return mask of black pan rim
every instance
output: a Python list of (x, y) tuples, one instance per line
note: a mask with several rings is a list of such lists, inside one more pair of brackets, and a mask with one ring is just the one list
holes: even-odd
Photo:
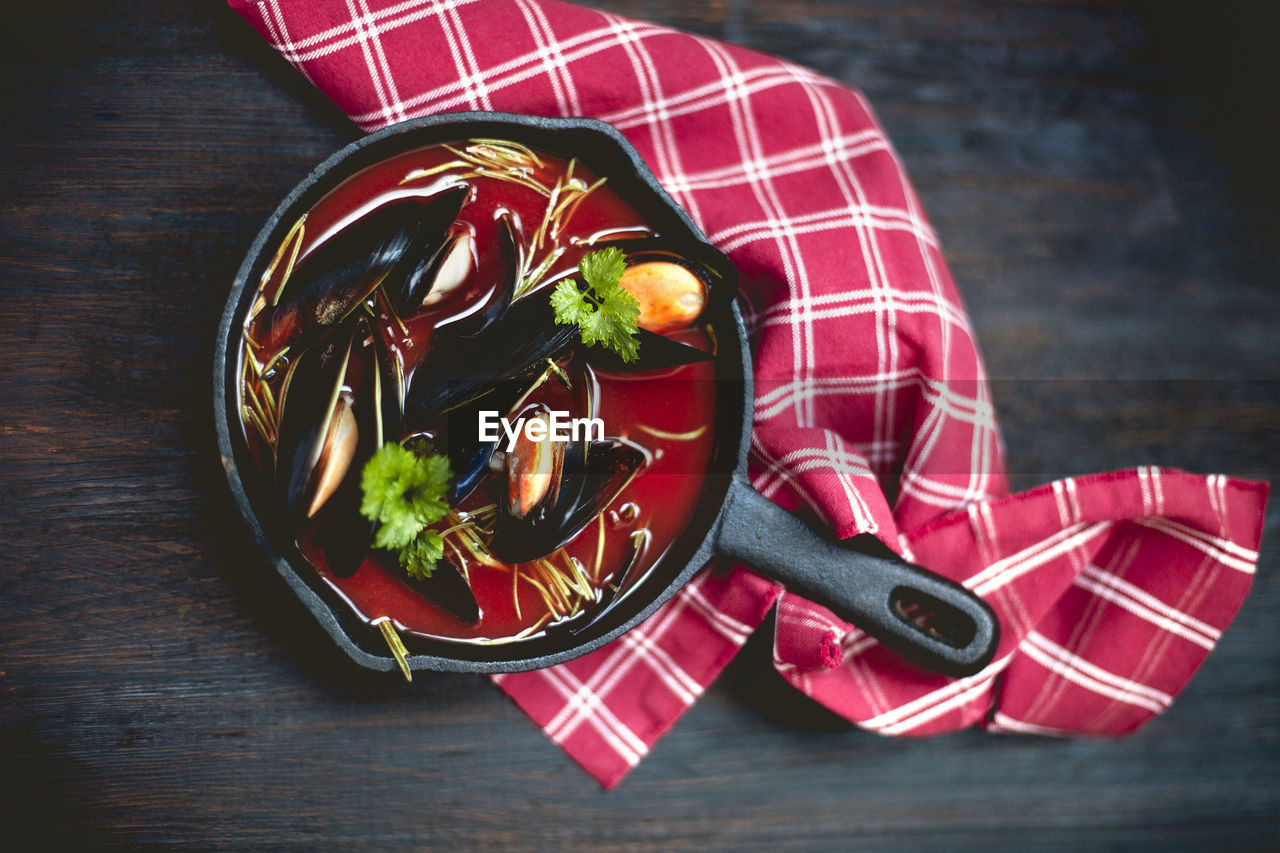
[[(391, 154), (450, 138), (496, 135), (493, 130), (511, 129), (514, 133), (562, 135), (585, 133), (600, 138), (627, 162), (627, 178), (650, 195), (648, 202), (656, 205), (695, 242), (711, 245), (687, 213), (663, 189), (641, 157), (616, 128), (596, 119), (539, 117), (497, 112), (458, 112), (433, 115), (393, 125), (352, 142), (321, 162), (288, 194), (264, 224), (239, 267), (221, 318), (214, 356), (213, 388), (215, 424), (220, 459), (237, 507), (269, 562), (340, 648), (358, 665), (377, 671), (392, 671), (399, 665), (391, 655), (370, 650), (384, 647), (380, 637), (351, 613), (342, 613), (321, 591), (295, 568), (294, 557), (276, 548), (240, 475), (228, 404), (228, 363), (247, 288), (275, 233), (328, 189), (363, 168)], [(721, 309), (734, 334), (719, 334), (718, 377), (738, 383), (742, 393), (718, 394), (714, 463), (696, 516), (673, 544), (689, 556), (666, 555), (683, 563), (678, 573), (637, 598), (653, 597), (616, 625), (606, 621), (598, 630), (558, 650), (493, 659), (476, 656), (478, 649), (493, 652), (566, 644), (564, 639), (492, 646), (460, 645), (426, 641), (425, 645), (467, 652), (468, 656), (415, 652), (407, 658), (411, 670), (493, 673), (519, 672), (565, 662), (597, 649), (640, 624), (679, 591), (712, 557), (731, 478), (744, 476), (751, 423), (753, 394), (750, 356), (742, 315), (733, 299), (725, 299)], [(385, 156), (373, 156), (387, 147)]]

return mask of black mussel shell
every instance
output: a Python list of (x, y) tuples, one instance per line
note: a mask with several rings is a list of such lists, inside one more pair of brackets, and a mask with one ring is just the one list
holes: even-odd
[(439, 328), (431, 350), (414, 369), (405, 401), (406, 428), (411, 431), (430, 429), (438, 416), (487, 395), (502, 382), (525, 380), (540, 373), (546, 366), (545, 359), (561, 356), (578, 336), (577, 327), (557, 325), (547, 294), (539, 292), (513, 302), (505, 314), (482, 333), (471, 337), (450, 335), (449, 327)]
[[(668, 238), (658, 236), (604, 242), (591, 246), (592, 251), (615, 246), (626, 255), (628, 265), (659, 261), (679, 264), (694, 273), (706, 287), (711, 300), (731, 297), (729, 282), (733, 282), (732, 268), (724, 255), (712, 247), (697, 243), (677, 244)], [(668, 369), (713, 358), (713, 354), (645, 329), (639, 329), (636, 333), (639, 344), (637, 360), (627, 363), (611, 350), (600, 346), (577, 345), (581, 356), (595, 367), (615, 372), (639, 372)]]
[(279, 402), (280, 410), (275, 457), (276, 481), (287, 517), (295, 527), (306, 519), (322, 474), (322, 450), (336, 415), (340, 417), (351, 402), (343, 393), (342, 388), (353, 345), (353, 327), (344, 324), (315, 346), (301, 354), (289, 365)]
[[(348, 577), (358, 569), (369, 550), (376, 526), (359, 513), (362, 495), (360, 484), (363, 466), (385, 442), (398, 440), (400, 433), (400, 405), (394, 383), (394, 369), (388, 366), (378, 330), (366, 317), (346, 324), (319, 345), (304, 352), (291, 368), (285, 395), (279, 451), (286, 461), (280, 471), (284, 498), (292, 524), (300, 530), (307, 522), (319, 479), (314, 463), (310, 474), (305, 473), (308, 460), (319, 457), (313, 445), (327, 432), (326, 422), (348, 410), (354, 419), (357, 443), (345, 472), (331, 495), (318, 507), (311, 525), (314, 542), (323, 550), (331, 572), (340, 577)], [(325, 389), (333, 395), (331, 412)], [(354, 394), (343, 386), (356, 386)]]
[(343, 320), (384, 280), (396, 281), (418, 260), (411, 251), (425, 239), (424, 218), (432, 204), (420, 197), (403, 197), (379, 206), (327, 239), (301, 260), (284, 286), (278, 303), (272, 312), (265, 343), (270, 352), (288, 346), (294, 355), (331, 327)]
[(358, 323), (357, 342), (369, 342), (368, 350), (364, 353), (363, 377), (352, 404), (359, 431), (359, 443), (351, 465), (341, 485), (316, 516), (314, 540), (324, 551), (330, 570), (339, 577), (349, 577), (358, 569), (370, 549), (377, 525), (359, 513), (362, 500), (361, 474), (366, 463), (385, 442), (399, 440), (401, 425), (401, 406), (397, 390), (394, 365), (398, 364), (384, 345), (380, 331), (367, 317)]
[(576, 350), (585, 361), (600, 369), (616, 372), (638, 372), (668, 369), (684, 365), (713, 359), (713, 354), (662, 335), (642, 329), (637, 329), (635, 334), (639, 343), (637, 359), (628, 363), (612, 350), (601, 346), (588, 346), (578, 341), (575, 345)]
[(422, 221), (413, 246), (407, 251), (412, 261), (404, 276), (393, 281), (389, 276), (384, 286), (393, 307), (403, 317), (411, 316), (420, 309), (434, 286), (440, 266), (452, 244), (451, 227), (470, 198), (472, 190), (468, 184), (458, 184), (445, 189), (427, 199), (423, 207)]
[(528, 562), (550, 554), (574, 538), (601, 512), (612, 502), (646, 461), (646, 454), (637, 447), (616, 439), (607, 439), (603, 441), (571, 442), (565, 447), (560, 484), (553, 500), (537, 507), (522, 518), (513, 516), (505, 494), (498, 499), (499, 514), (490, 548), (495, 557), (509, 564)]
[(404, 577), (405, 581), (411, 588), (438, 605), (467, 625), (475, 625), (480, 619), (480, 607), (465, 577), (447, 556), (438, 561), (430, 577), (423, 579)]
[(363, 562), (370, 550), (373, 533), (370, 522), (360, 514), (362, 495), (359, 472), (367, 458), (358, 458), (335, 493), (320, 509), (315, 518), (314, 541), (323, 551), (330, 570), (336, 577), (345, 578), (354, 574)]

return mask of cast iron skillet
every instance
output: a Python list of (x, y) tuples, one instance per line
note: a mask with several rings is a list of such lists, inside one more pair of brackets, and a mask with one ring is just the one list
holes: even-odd
[[(716, 554), (743, 560), (798, 593), (823, 604), (921, 666), (955, 677), (975, 673), (992, 660), (1000, 632), (995, 615), (981, 599), (957, 584), (901, 560), (869, 536), (840, 542), (821, 534), (756, 492), (745, 477), (753, 401), (751, 362), (742, 318), (732, 297), (737, 275), (722, 254), (708, 251), (727, 280), (704, 314), (717, 334), (717, 416), (712, 464), (698, 507), (687, 526), (654, 570), (631, 587), (600, 617), (575, 634), (561, 632), (506, 645), (481, 646), (403, 635), (412, 669), (482, 672), (520, 671), (560, 663), (597, 648), (638, 624), (676, 592)], [(292, 223), (336, 185), (358, 171), (395, 154), (426, 145), (469, 138), (504, 138), (575, 157), (608, 178), (610, 186), (663, 234), (706, 245), (693, 221), (662, 189), (631, 145), (610, 125), (595, 120), (539, 118), (499, 113), (474, 112), (436, 115), (395, 125), (348, 145), (318, 166), (292, 191), (266, 223), (239, 269), (222, 317), (215, 357), (214, 401), (219, 449), (233, 495), (254, 535), (280, 574), (344, 651), (359, 665), (386, 672), (398, 667), (377, 631), (366, 625), (298, 553), (247, 450), (235, 406), (235, 381), (240, 332), (257, 280)], [(929, 612), (930, 631), (907, 618)]]

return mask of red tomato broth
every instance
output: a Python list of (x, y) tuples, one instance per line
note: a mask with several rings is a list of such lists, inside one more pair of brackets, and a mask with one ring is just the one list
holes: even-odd
[[(711, 459), (715, 410), (714, 367), (710, 360), (665, 371), (617, 374), (579, 365), (575, 357), (572, 366), (576, 387), (571, 394), (553, 377), (529, 395), (527, 402), (602, 418), (606, 437), (624, 438), (646, 449), (649, 461), (598, 518), (564, 547), (564, 554), (581, 562), (597, 593), (631, 560), (633, 531), (648, 530), (647, 543), (624, 586), (629, 590), (657, 565), (694, 513)], [(393, 554), (372, 549), (354, 575), (342, 579), (330, 571), (322, 550), (314, 542), (314, 521), (298, 536), (299, 549), (324, 580), (368, 623), (389, 617), (399, 630), (422, 636), (459, 641), (508, 640), (548, 619), (548, 605), (539, 590), (525, 579), (527, 566), (495, 568), (473, 563), (467, 566), (468, 581), (482, 611), (477, 624), (467, 625), (409, 585)], [(384, 342), (400, 361), (407, 379), (431, 343), (433, 329), (484, 307), (494, 290), (486, 284), (486, 263), (500, 213), (510, 213), (525, 244), (542, 217), (548, 200), (533, 190), (490, 178), (472, 178), (474, 192), (457, 221), (474, 235), (480, 271), (462, 291), (411, 318), (404, 318), (408, 339), (385, 311), (377, 317)], [(448, 162), (454, 155), (438, 145), (401, 154), (355, 174), (326, 195), (308, 212), (299, 260), (337, 227), (392, 198), (407, 194), (431, 195), (451, 174), (401, 185), (407, 174)], [(558, 241), (561, 245), (614, 233), (631, 238), (654, 233), (605, 182), (582, 201)], [(546, 299), (555, 280), (575, 275), (578, 260), (591, 246), (571, 246), (527, 298)], [(455, 508), (464, 512), (490, 503), (505, 493), (505, 476), (493, 474)], [(358, 395), (371, 342), (356, 340), (345, 384)], [(713, 342), (704, 330), (694, 326), (668, 336), (709, 351)], [(538, 151), (552, 180), (567, 168), (568, 159)], [(594, 411), (586, 412), (580, 379), (595, 383)], [(590, 185), (597, 177), (579, 163), (573, 173)], [(262, 453), (251, 430), (245, 430), (256, 456)], [(601, 524), (607, 532), (600, 550)]]

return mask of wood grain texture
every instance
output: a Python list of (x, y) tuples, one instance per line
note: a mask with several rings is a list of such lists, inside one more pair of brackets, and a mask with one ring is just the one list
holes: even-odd
[[(355, 132), (216, 0), (25, 3), (0, 64), (0, 560), (0, 824), (15, 849), (139, 845), (198, 849), (561, 848), (1097, 847), (1190, 848), (1263, 845), (1280, 821), (1280, 632), (1274, 509), (1253, 595), (1206, 665), (1170, 710), (1133, 739), (1064, 742), (967, 733), (926, 741), (895, 741), (857, 731), (787, 688), (769, 667), (769, 642), (761, 634), (616, 793), (604, 794), (483, 678), (439, 674), (408, 685), (350, 666), (265, 564), (236, 516), (214, 454), (209, 389), (212, 340), (229, 281), (263, 218), (311, 166)], [(914, 178), (973, 316), (993, 377), (1016, 483), (1152, 462), (1266, 478), (1280, 473), (1280, 370), (1277, 366), (1276, 182), (1268, 31), (1232, 4), (1153, 3), (889, 2), (608, 0), (600, 5), (784, 56), (865, 90)]]

